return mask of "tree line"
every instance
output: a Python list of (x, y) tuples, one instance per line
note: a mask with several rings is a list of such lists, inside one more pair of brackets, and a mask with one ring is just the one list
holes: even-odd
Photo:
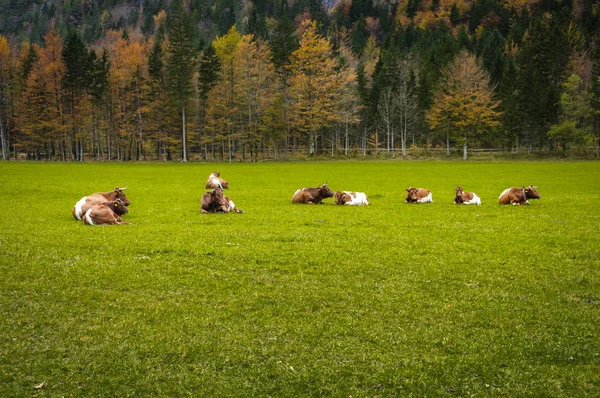
[(592, 1), (476, 1), (472, 3), (414, 0), (384, 5), (367, 0), (307, 4), (301, 12), (289, 9), (287, 3), (251, 2), (242, 21), (233, 18), (210, 25), (220, 27), (209, 41), (197, 13), (201, 3), (173, 0), (163, 9), (156, 9), (151, 19), (133, 18), (124, 26), (107, 26), (100, 36), (85, 40), (89, 27), (81, 22), (70, 25), (52, 19), (40, 39), (19, 40), (18, 33), (0, 33), (0, 134), (3, 159), (22, 157), (33, 160), (81, 161), (86, 160), (190, 160), (252, 161), (299, 156), (363, 156), (380, 153), (404, 156), (412, 149), (436, 149), (449, 154), (458, 148), (466, 160), (470, 149), (577, 151), (599, 156), (600, 122), (600, 7)]

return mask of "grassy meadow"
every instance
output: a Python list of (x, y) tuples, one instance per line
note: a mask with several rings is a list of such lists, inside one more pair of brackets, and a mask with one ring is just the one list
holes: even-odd
[[(0, 397), (124, 397), (149, 396), (236, 397), (240, 396), (305, 397), (421, 397), (425, 396), (600, 397), (600, 162), (388, 162), (382, 161), (237, 164), (82, 164), (0, 163)], [(132, 225), (91, 227), (72, 219), (71, 208), (83, 195), (126, 185), (131, 211), (123, 218)], [(325, 183), (333, 190), (363, 191), (370, 197), (370, 207), (335, 206), (330, 198), (321, 206), (290, 204), (295, 189)], [(207, 175), (217, 170), (232, 186), (226, 193), (246, 214), (199, 214), (199, 202)], [(499, 206), (496, 199), (505, 187), (535, 184), (543, 197), (527, 206)], [(421, 186), (432, 190), (434, 204), (405, 205), (404, 188)], [(452, 203), (456, 185), (481, 196), (482, 206), (457, 206)]]

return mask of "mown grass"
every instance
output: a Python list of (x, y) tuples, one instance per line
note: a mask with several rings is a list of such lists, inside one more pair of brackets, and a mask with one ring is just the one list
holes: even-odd
[[(509, 163), (405, 162), (314, 162), (261, 164), (60, 164), (0, 163), (0, 361), (0, 396), (332, 396), (336, 397), (441, 396), (534, 396), (579, 397), (600, 395), (600, 211), (600, 163), (583, 162)], [(131, 204), (126, 226), (89, 227), (71, 218), (71, 207), (84, 194), (110, 189), (125, 185)], [(291, 205), (293, 191), (325, 182), (334, 190), (366, 191), (372, 204), (361, 208), (335, 206), (330, 198), (321, 206)], [(228, 194), (246, 214), (199, 215), (199, 199), (208, 173), (218, 170), (231, 184)], [(504, 187), (536, 184), (543, 198), (528, 207), (498, 206), (496, 200)], [(406, 205), (403, 200), (405, 187), (423, 186), (432, 190), (434, 204)], [(455, 185), (478, 192), (483, 206), (454, 206), (452, 202)], [(32, 388), (44, 380), (47, 384), (39, 391)]]

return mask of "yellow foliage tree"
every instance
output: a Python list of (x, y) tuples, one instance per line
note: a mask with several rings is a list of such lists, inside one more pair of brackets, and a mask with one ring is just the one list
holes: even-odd
[(317, 139), (321, 130), (332, 125), (345, 116), (340, 110), (347, 98), (344, 94), (344, 89), (356, 79), (355, 73), (347, 67), (337, 64), (333, 54), (331, 43), (318, 34), (316, 21), (306, 20), (301, 24), (304, 32), (300, 41), (300, 47), (291, 55), (290, 76), (290, 97), (292, 101), (289, 112), (291, 123), (296, 131), (308, 137), (309, 152), (312, 156), (315, 152)]
[(131, 41), (121, 38), (112, 42), (112, 46), (108, 47), (111, 61), (109, 80), (114, 107), (112, 124), (117, 136), (118, 145), (117, 147), (119, 159), (127, 158), (139, 160), (143, 159), (143, 125), (144, 95), (147, 67), (148, 51), (147, 47), (136, 41)]
[(450, 134), (454, 133), (457, 137), (461, 137), (463, 141), (463, 159), (467, 159), (467, 144), (469, 139), (482, 134), (488, 129), (498, 126), (501, 112), (495, 110), (501, 102), (494, 99), (494, 91), (491, 85), (489, 73), (482, 68), (478, 59), (466, 50), (462, 50), (442, 72), (441, 84), (434, 97), (434, 103), (427, 117), (431, 129), (446, 133), (447, 150), (449, 150)]

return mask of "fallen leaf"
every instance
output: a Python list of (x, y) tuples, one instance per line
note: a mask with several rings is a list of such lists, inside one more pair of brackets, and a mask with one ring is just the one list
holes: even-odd
[(41, 389), (46, 385), (46, 381), (44, 379), (44, 381), (34, 386), (34, 389)]

